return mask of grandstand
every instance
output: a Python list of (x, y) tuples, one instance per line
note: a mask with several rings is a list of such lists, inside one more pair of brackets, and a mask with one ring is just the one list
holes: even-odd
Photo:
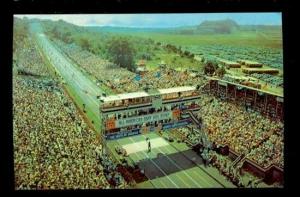
[(227, 100), (238, 101), (245, 105), (253, 108), (270, 117), (275, 118), (282, 121), (283, 119), (283, 94), (268, 91), (260, 89), (257, 87), (252, 87), (247, 84), (241, 84), (233, 82), (227, 81), (212, 77), (208, 77), (209, 81), (208, 85), (203, 89), (208, 92), (212, 93), (215, 95)]
[[(161, 61), (159, 72), (146, 69), (145, 61), (141, 61), (137, 70), (138, 74), (117, 66), (79, 47), (49, 38), (40, 30), (33, 31), (40, 25), (36, 22), (30, 27), (32, 40), (14, 54), (14, 96), (14, 140), (16, 160), (15, 169), (18, 189), (62, 189), (139, 188), (224, 188), (247, 187), (274, 187), (274, 182), (283, 185), (283, 118), (284, 101), (283, 92), (272, 91), (267, 83), (251, 77), (225, 74), (223, 78), (207, 77), (196, 71), (177, 69)], [(231, 69), (232, 73), (242, 69), (262, 69), (259, 63), (244, 60), (235, 62), (220, 59), (220, 63)], [(28, 157), (28, 149), (33, 156)], [(251, 185), (251, 180), (257, 184)], [(46, 173), (41, 169), (48, 169)]]
[(238, 64), (239, 62), (240, 64), (250, 68), (261, 68), (263, 65), (261, 63), (253, 61), (245, 60), (237, 60)]
[(259, 73), (260, 74), (278, 74), (279, 72), (279, 70), (278, 69), (270, 68), (254, 68), (250, 67), (252, 68), (242, 68), (242, 72), (246, 73), (247, 74)]
[(227, 66), (225, 67), (229, 69), (232, 68), (241, 68), (241, 64), (237, 62), (230, 61), (222, 59), (219, 59), (219, 61), (222, 65)]
[(165, 129), (187, 125), (189, 120), (182, 118), (180, 114), (185, 110), (191, 110), (196, 111), (200, 107), (195, 103), (199, 97), (199, 95), (195, 87), (189, 87), (180, 87), (154, 90), (146, 92), (138, 92), (115, 95), (100, 98), (101, 102), (100, 107), (102, 118), (103, 131), (105, 136), (110, 139), (132, 135), (155, 130), (160, 129), (164, 130)]

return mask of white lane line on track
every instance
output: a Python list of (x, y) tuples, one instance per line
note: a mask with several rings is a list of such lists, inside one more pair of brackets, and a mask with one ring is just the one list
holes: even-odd
[[(94, 103), (98, 108), (98, 104), (97, 101), (93, 99), (94, 98), (90, 96), (84, 97), (84, 94), (80, 93), (78, 93), (78, 97), (79, 95), (83, 100), (84, 98), (87, 99), (92, 103)], [(70, 83), (74, 84), (73, 85), (73, 87), (78, 86), (80, 90), (81, 89), (83, 89), (79, 86), (81, 85), (76, 81), (74, 81)], [(61, 73), (62, 73), (62, 71), (58, 71)], [(65, 75), (64, 78), (67, 78)], [(55, 64), (54, 66), (56, 66)]]
[[(176, 187), (177, 188), (179, 188), (177, 184), (176, 183), (171, 180), (173, 179), (170, 179), (170, 177), (156, 164), (148, 155), (143, 152), (144, 156), (145, 154), (147, 158), (149, 158), (152, 163), (166, 176), (164, 177), (167, 177), (169, 181), (173, 183)], [(129, 138), (134, 144), (134, 140), (130, 137)], [(137, 148), (140, 148), (137, 146), (136, 144)]]
[[(49, 57), (51, 61), (52, 63), (56, 63), (55, 66), (60, 68), (60, 70), (67, 70), (64, 68), (68, 67), (68, 71), (70, 72), (64, 72), (65, 77), (68, 76), (68, 78), (73, 78), (68, 75), (68, 73), (72, 73), (69, 71), (73, 71), (73, 73), (77, 73), (76, 74), (82, 83), (83, 80), (87, 85), (91, 92), (95, 93), (96, 95), (98, 94), (97, 90), (100, 89), (93, 83), (92, 83), (90, 79), (86, 78), (78, 69), (73, 66), (69, 60), (70, 59), (66, 59), (50, 42), (44, 38), (45, 42), (43, 43), (48, 44), (49, 47), (48, 47), (51, 51), (50, 55), (52, 55), (53, 56)], [(65, 63), (63, 68), (60, 64), (62, 64)], [(58, 58), (54, 58), (53, 55), (56, 57), (58, 57)], [(49, 53), (47, 53), (48, 55), (49, 56)], [(61, 59), (58, 59), (59, 57)]]
[[(215, 186), (213, 185), (206, 180), (206, 179), (202, 177), (204, 175), (197, 173), (199, 171), (192, 171), (193, 175), (194, 173), (198, 178), (199, 176), (202, 181), (203, 179), (203, 183), (204, 181), (207, 185), (208, 186)], [(197, 169), (198, 169), (198, 168), (197, 167)]]
[[(187, 184), (186, 183), (181, 177), (182, 176), (178, 175), (176, 172), (172, 175), (175, 176), (177, 177), (175, 178), (177, 178), (185, 185), (189, 188), (191, 188), (191, 186)], [(156, 152), (163, 153), (164, 157), (166, 157), (165, 152), (160, 151), (160, 148), (158, 147), (154, 148), (153, 147), (153, 152), (155, 151), (156, 153), (155, 149), (156, 150), (158, 151)], [(176, 163), (175, 165), (178, 169), (183, 170), (178, 166), (176, 166)], [(174, 164), (171, 160), (167, 157), (169, 161)], [(167, 154), (172, 153), (172, 152), (167, 151)], [(163, 147), (163, 148), (168, 150), (167, 147)], [(192, 181), (194, 182), (193, 179)], [(196, 183), (195, 184), (198, 186)]]
[[(69, 78), (73, 79), (67, 74), (71, 72), (66, 71), (68, 67), (69, 70), (73, 70), (73, 73), (76, 72), (80, 79), (80, 76), (86, 79), (84, 80), (87, 80), (83, 82), (89, 82), (87, 78), (84, 76), (77, 70), (73, 67), (71, 63), (67, 60), (53, 47), (49, 41), (42, 37), (39, 43), (42, 44), (41, 48), (47, 55), (46, 54), (47, 59), (51, 62), (52, 65), (62, 78), (67, 79), (69, 80), (67, 81), (71, 81), (72, 87), (76, 89), (76, 84), (81, 90), (81, 86), (76, 81), (72, 80)], [(82, 100), (87, 99), (90, 103), (94, 103), (97, 107), (97, 108), (91, 108), (91, 112), (97, 117), (98, 102), (92, 97), (90, 95), (85, 97), (81, 92), (77, 92), (77, 94)], [(93, 86), (89, 86), (87, 87), (91, 87)], [(79, 80), (82, 81), (82, 80), (83, 79)]]
[[(163, 157), (165, 157), (174, 165), (183, 172), (183, 174), (187, 177), (192, 180), (193, 183), (201, 188), (201, 185), (198, 184), (197, 181), (196, 181), (184, 171), (184, 169), (182, 168), (177, 164), (170, 158), (169, 157), (167, 154), (166, 156), (162, 150), (163, 148), (166, 149), (168, 148), (166, 147), (158, 147), (157, 150), (165, 156)], [(179, 179), (180, 179), (182, 180), (180, 176), (179, 175)], [(185, 183), (183, 180), (184, 184), (185, 184)]]
[[(208, 172), (205, 172), (197, 163), (195, 166), (197, 170), (191, 172), (194, 174), (198, 177), (200, 177), (201, 180), (207, 184), (207, 186), (215, 186), (215, 183), (219, 185), (221, 185), (212, 178), (208, 175), (206, 173)], [(209, 180), (208, 182), (207, 179), (203, 178), (205, 176), (209, 178), (209, 179), (213, 181), (213, 182), (212, 184)]]
[[(60, 52), (57, 48), (57, 50), (60, 56), (63, 56), (61, 57), (65, 59), (64, 60), (70, 64), (71, 64), (71, 67), (70, 67), (74, 74), (74, 71), (80, 74), (76, 74), (82, 77), (80, 78), (83, 78), (88, 79), (83, 81), (87, 84), (88, 89), (89, 87), (90, 89), (90, 90), (93, 94), (97, 95), (99, 94), (97, 90), (99, 89), (99, 87), (95, 85), (92, 81), (83, 74), (76, 65), (73, 65), (73, 61), (76, 64), (75, 62), (65, 55), (61, 53)], [(54, 45), (53, 47), (55, 48)]]
[(163, 188), (168, 188), (168, 187), (167, 184), (166, 186), (164, 182), (159, 179), (157, 180), (165, 187)]
[[(207, 184), (209, 186), (214, 186), (208, 182), (207, 181), (207, 180), (202, 177), (202, 175), (197, 173), (198, 171), (197, 172), (193, 171), (192, 172), (197, 175), (197, 177), (199, 176), (201, 180)], [(200, 188), (204, 188), (202, 187), (204, 186), (197, 184), (198, 182), (192, 178), (192, 177), (187, 174), (186, 175), (191, 178), (194, 183), (198, 186), (200, 186)], [(171, 153), (172, 151), (167, 149), (169, 148), (167, 147), (161, 147), (158, 149), (165, 149), (169, 150), (167, 151)], [(180, 166), (178, 166), (175, 162), (174, 163), (172, 159), (168, 159), (177, 166), (179, 167), (177, 168), (183, 169)], [(172, 146), (169, 147), (172, 149), (176, 150), (178, 149), (176, 149)], [(200, 172), (203, 172), (204, 173), (202, 169), (200, 168), (196, 168), (202, 171)], [(167, 155), (165, 156), (169, 158)], [(198, 167), (197, 165), (194, 167)], [(185, 173), (187, 172), (184, 172), (184, 169), (183, 172)]]
[[(81, 73), (79, 74), (85, 78), (89, 78), (87, 77), (85, 76), (77, 65), (74, 65), (73, 62), (76, 64), (77, 64), (77, 63), (62, 52), (63, 51), (54, 45), (52, 45), (53, 48), (58, 51), (59, 55), (61, 55), (64, 59), (70, 63), (72, 63), (71, 66), (72, 64), (71, 70), (72, 68), (73, 72), (75, 71), (79, 73)], [(96, 95), (98, 94), (97, 90), (99, 90), (99, 87), (94, 84), (90, 79), (89, 79), (85, 82), (89, 83), (90, 81), (89, 87), (94, 87), (90, 90)]]
[[(168, 188), (167, 184), (166, 186), (165, 183), (159, 178), (158, 178), (154, 180), (153, 181), (149, 180), (151, 183), (151, 184), (155, 186), (156, 185), (158, 185), (154, 182), (159, 182), (161, 184), (166, 188)], [(130, 157), (134, 156), (138, 159), (136, 160), (139, 161), (145, 158), (141, 156), (141, 158), (138, 153), (140, 152), (136, 152), (130, 155), (132, 156)], [(118, 144), (121, 146), (122, 146), (120, 143)], [(133, 157), (132, 160), (134, 161)]]
[[(71, 83), (75, 85), (76, 84), (80, 89), (84, 89), (87, 87), (93, 92), (98, 92), (94, 89), (96, 88), (91, 88), (95, 85), (93, 83), (75, 68), (73, 66), (68, 60), (63, 57), (63, 55), (58, 52), (57, 49), (54, 48), (49, 41), (47, 43), (52, 51), (51, 52), (53, 53), (47, 53), (48, 58), (52, 63), (59, 71), (59, 73), (65, 77), (63, 78), (68, 78)], [(70, 80), (70, 78), (72, 79), (72, 75), (71, 78), (68, 74), (71, 70), (77, 75), (76, 78), (78, 77), (81, 82), (90, 83), (88, 86), (84, 86), (82, 85), (83, 83), (80, 85), (76, 80)], [(91, 96), (90, 96), (85, 97), (90, 99), (89, 100), (97, 106), (98, 106), (98, 102)], [(59, 64), (64, 62), (65, 64), (64, 63), (65, 66), (63, 67)], [(83, 95), (78, 95), (82, 98), (83, 98)], [(66, 69), (67, 66), (69, 70)], [(54, 57), (58, 57), (59, 58), (54, 58)]]
[[(199, 185), (197, 181), (194, 179), (192, 179), (194, 178), (186, 173), (188, 172), (184, 172), (186, 171), (175, 162), (170, 158), (169, 157), (168, 155), (165, 155), (168, 159), (170, 161), (178, 168), (185, 174), (183, 175), (186, 175), (189, 179), (193, 180), (192, 181), (195, 185), (200, 187), (201, 189), (202, 187), (202, 185)], [(160, 149), (164, 148), (164, 149), (168, 147), (163, 147)]]
[[(69, 78), (70, 78), (67, 73), (69, 73), (65, 71), (67, 66), (64, 67), (60, 66), (60, 62), (63, 60), (59, 61), (52, 56), (55, 55), (58, 57), (60, 56), (54, 53), (57, 53), (57, 51), (53, 51), (53, 53), (47, 53), (47, 55), (46, 55), (48, 59), (51, 63), (55, 69), (60, 75), (63, 78), (68, 81), (70, 81)], [(91, 103), (95, 105), (97, 107), (90, 107), (92, 115), (93, 114), (96, 118), (97, 116), (97, 110), (99, 105), (95, 99), (89, 95), (85, 95), (81, 92), (77, 92), (77, 96), (78, 96), (83, 100), (87, 100), (87, 103)], [(76, 81), (72, 82), (70, 82), (72, 87), (75, 89), (82, 89), (78, 82)], [(69, 69), (72, 69), (72, 65), (68, 62), (67, 62)], [(80, 88), (76, 88), (76, 84), (78, 87)], [(56, 50), (54, 49), (53, 49), (51, 50)], [(63, 58), (62, 56), (61, 58)], [(89, 80), (88, 78), (87, 80)]]
[[(200, 172), (204, 173), (205, 176), (210, 177), (208, 178), (214, 182), (214, 184), (208, 183), (206, 180), (206, 179), (203, 179), (202, 175), (200, 176), (202, 180), (205, 180), (203, 181), (205, 182), (209, 184), (207, 185), (212, 186), (216, 186), (214, 185), (215, 183), (218, 184), (220, 186), (221, 186), (225, 187), (222, 184), (215, 180), (213, 180), (215, 179), (211, 177), (212, 175), (208, 173), (208, 172), (203, 169), (202, 168), (199, 164), (196, 164), (197, 169), (199, 169), (201, 170), (197, 170), (195, 173), (197, 172), (202, 173)], [(176, 150), (181, 151), (179, 150), (173, 145), (169, 145)], [(192, 161), (187, 155), (183, 154), (185, 158), (186, 156), (188, 160)], [(198, 173), (197, 177), (199, 175)]]

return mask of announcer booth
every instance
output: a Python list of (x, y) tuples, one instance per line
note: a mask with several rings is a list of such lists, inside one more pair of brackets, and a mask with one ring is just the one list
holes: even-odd
[(101, 130), (106, 139), (115, 139), (128, 136), (143, 134), (154, 131), (164, 130), (172, 128), (185, 126), (191, 123), (190, 117), (186, 115), (185, 111), (198, 111), (199, 107), (196, 102), (200, 97), (195, 87), (184, 86), (186, 87), (180, 87), (165, 89), (156, 89), (145, 92), (136, 92), (123, 94), (113, 95), (106, 97), (101, 97), (100, 111), (102, 124)]

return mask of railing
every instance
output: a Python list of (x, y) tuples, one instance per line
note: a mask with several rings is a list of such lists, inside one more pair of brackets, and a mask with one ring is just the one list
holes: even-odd
[(102, 111), (117, 110), (119, 109), (130, 108), (142, 106), (149, 105), (152, 103), (150, 102), (141, 102), (137, 103), (131, 104), (113, 105), (109, 106), (102, 105), (101, 108)]
[(184, 96), (183, 98), (183, 96), (179, 97), (167, 98), (165, 98), (161, 101), (165, 102), (168, 102), (180, 100), (185, 101), (183, 100), (194, 99), (198, 98), (201, 96), (199, 94), (195, 94), (195, 95)]
[[(245, 160), (242, 168), (246, 170), (259, 177), (264, 178), (264, 182), (268, 184), (272, 184), (275, 182), (279, 182), (282, 184), (284, 180), (284, 170), (276, 165), (274, 164), (272, 164), (265, 168), (261, 167), (260, 165), (253, 161), (247, 158)], [(231, 149), (229, 149), (229, 157), (233, 159), (235, 159), (239, 157), (240, 156), (238, 153)]]
[(245, 154), (241, 154), (233, 161), (232, 166), (235, 167), (236, 167), (237, 164), (245, 158)]
[(192, 120), (198, 127), (199, 128), (201, 128), (201, 123), (199, 121), (191, 111), (187, 110), (186, 113), (189, 114)]

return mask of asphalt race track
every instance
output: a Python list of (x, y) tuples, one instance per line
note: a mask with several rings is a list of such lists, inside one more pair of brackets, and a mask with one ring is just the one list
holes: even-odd
[(43, 33), (39, 27), (36, 27), (40, 24), (32, 24), (35, 31), (37, 41), (39, 45), (43, 52), (54, 67), (56, 71), (62, 78), (66, 83), (72, 90), (76, 91), (76, 95), (83, 101), (87, 108), (100, 123), (99, 104), (99, 100), (97, 99), (97, 95), (101, 95), (103, 93), (99, 87), (86, 76), (74, 65), (70, 59), (62, 54), (48, 39)]

